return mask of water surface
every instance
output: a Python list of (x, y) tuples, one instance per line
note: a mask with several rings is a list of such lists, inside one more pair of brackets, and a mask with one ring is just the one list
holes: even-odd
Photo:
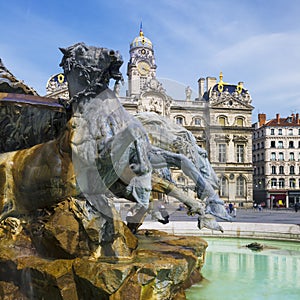
[[(215, 238), (205, 238), (208, 243), (206, 258), (202, 273), (206, 280), (190, 288), (186, 293), (189, 300), (225, 300), (229, 299), (256, 300), (264, 299), (279, 300), (285, 299), (290, 300), (300, 300), (300, 242), (290, 242), (259, 240)], [(257, 242), (264, 245), (264, 249), (259, 252), (251, 250), (244, 246), (252, 242)]]

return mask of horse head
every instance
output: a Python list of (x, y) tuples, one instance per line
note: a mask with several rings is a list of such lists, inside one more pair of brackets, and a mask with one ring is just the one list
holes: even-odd
[(117, 81), (123, 81), (122, 75), (119, 69), (123, 63), (122, 57), (119, 52), (110, 49), (91, 46), (88, 46), (83, 43), (78, 43), (67, 48), (59, 48), (63, 54), (63, 57), (60, 65), (63, 69), (68, 82), (70, 96), (72, 101), (77, 101), (84, 97), (94, 97), (107, 88), (109, 84), (110, 79), (113, 79)]

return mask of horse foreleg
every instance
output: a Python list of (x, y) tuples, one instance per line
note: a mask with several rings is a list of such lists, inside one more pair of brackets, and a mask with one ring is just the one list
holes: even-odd
[(188, 214), (198, 214), (198, 227), (200, 230), (205, 227), (206, 228), (223, 232), (223, 228), (219, 225), (214, 216), (206, 212), (205, 203), (197, 201), (188, 197), (179, 189), (175, 185), (168, 181), (159, 177), (153, 173), (152, 180), (152, 189), (155, 191), (164, 193), (177, 199), (189, 208)]
[(172, 183), (171, 182), (160, 177), (155, 174), (152, 174), (152, 190), (158, 192), (166, 194), (177, 199), (181, 202), (188, 207), (188, 213), (192, 215), (197, 214), (201, 215), (205, 213), (205, 204), (202, 202), (200, 202), (186, 196), (186, 194), (182, 192), (182, 190), (178, 188)]
[(197, 195), (199, 199), (204, 200), (207, 196), (211, 199), (215, 199), (218, 203), (223, 204), (223, 201), (219, 199), (216, 192), (211, 185), (203, 176), (197, 169), (193, 163), (184, 155), (175, 153), (161, 149), (156, 147), (152, 147), (149, 157), (153, 168), (174, 167), (182, 170), (185, 175), (192, 179), (196, 186)]

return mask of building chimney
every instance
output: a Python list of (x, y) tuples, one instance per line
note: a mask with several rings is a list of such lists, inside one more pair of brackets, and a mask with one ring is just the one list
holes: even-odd
[(294, 124), (295, 120), (295, 114), (293, 112), (291, 116), (292, 116), (292, 121)]
[(296, 113), (296, 124), (299, 124), (299, 113)]
[(280, 124), (280, 115), (278, 112), (276, 115), (277, 124)]
[(204, 78), (200, 78), (198, 81), (198, 94), (199, 100), (201, 100), (204, 94), (205, 90), (205, 80)]
[(207, 77), (206, 80), (207, 85), (207, 89), (205, 90), (209, 91), (209, 89), (213, 87), (217, 82), (217, 79), (214, 77)]
[(262, 113), (259, 113), (258, 115), (259, 127), (263, 126), (266, 122), (266, 114)]

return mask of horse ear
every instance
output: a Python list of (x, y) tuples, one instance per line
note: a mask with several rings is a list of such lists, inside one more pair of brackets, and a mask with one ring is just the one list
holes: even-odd
[(67, 54), (67, 50), (64, 48), (59, 48), (59, 49), (65, 56)]

